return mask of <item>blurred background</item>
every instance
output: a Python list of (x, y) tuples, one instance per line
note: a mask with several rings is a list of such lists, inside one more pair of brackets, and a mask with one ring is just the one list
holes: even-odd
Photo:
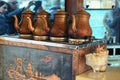
[[(106, 30), (106, 29), (103, 24), (103, 20), (106, 13), (107, 12), (113, 8), (111, 7), (115, 5), (115, 0), (84, 0), (84, 8), (85, 8), (87, 12), (89, 12), (91, 16), (90, 17), (90, 25), (92, 29), (93, 33), (92, 35), (99, 39), (100, 39), (104, 38)], [(20, 8), (25, 7), (26, 7), (29, 2), (30, 1), (42, 1), (42, 5), (43, 9), (50, 13), (51, 8), (54, 8), (59, 7), (63, 9), (64, 11), (65, 9), (65, 0), (22, 0), (18, 0), (19, 6)], [(33, 5), (31, 8), (31, 11), (34, 7)], [(3, 0), (6, 1), (8, 0)]]

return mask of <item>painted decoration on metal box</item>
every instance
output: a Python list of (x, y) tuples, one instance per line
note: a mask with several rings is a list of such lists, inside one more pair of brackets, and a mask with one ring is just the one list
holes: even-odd
[(52, 52), (39, 50), (35, 50), (24, 48), (8, 47), (7, 49), (9, 50), (4, 50), (4, 55), (3, 53), (4, 58), (4, 62), (1, 64), (3, 64), (2, 68), (3, 72), (3, 76), (4, 78), (2, 79), (9, 80), (52, 80), (50, 79), (55, 80), (72, 80), (72, 55), (68, 54)]

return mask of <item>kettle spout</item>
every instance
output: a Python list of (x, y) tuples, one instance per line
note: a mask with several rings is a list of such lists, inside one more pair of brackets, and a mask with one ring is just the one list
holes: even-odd
[(45, 27), (42, 28), (48, 32), (50, 31), (48, 30), (50, 30), (48, 26), (47, 21), (43, 16), (42, 18), (44, 22), (45, 26)]
[(18, 20), (16, 15), (13, 15), (14, 19), (15, 19), (14, 26), (16, 30), (19, 30), (19, 25)]
[(32, 22), (30, 18), (31, 17), (27, 17), (28, 24), (28, 28), (32, 33), (34, 31), (34, 27), (32, 26)]
[(75, 15), (72, 15), (72, 27), (71, 27), (74, 33), (75, 32), (77, 31), (76, 25), (76, 22)]

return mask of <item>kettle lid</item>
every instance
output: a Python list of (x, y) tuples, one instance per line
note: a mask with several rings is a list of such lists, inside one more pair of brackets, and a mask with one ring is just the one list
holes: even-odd
[(26, 10), (21, 13), (24, 14), (33, 14), (35, 13), (30, 10), (31, 9), (26, 9)]
[(75, 13), (77, 14), (88, 15), (90, 16), (91, 15), (87, 12), (86, 12), (84, 8), (82, 8), (77, 12)]
[(54, 14), (57, 15), (67, 15), (68, 13), (61, 9), (58, 9), (56, 13)]
[(50, 15), (50, 13), (46, 12), (48, 11), (42, 10), (38, 13), (36, 14), (43, 15)]

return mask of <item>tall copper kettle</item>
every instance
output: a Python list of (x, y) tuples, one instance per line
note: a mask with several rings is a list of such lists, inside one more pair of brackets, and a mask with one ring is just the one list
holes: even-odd
[(70, 38), (79, 39), (83, 38), (82, 39), (88, 38), (92, 36), (92, 30), (89, 23), (90, 14), (83, 9), (85, 8), (81, 8), (80, 11), (79, 10), (76, 14), (72, 15), (72, 24), (70, 28), (69, 29), (69, 33), (68, 33)]
[(50, 40), (55, 41), (66, 41), (68, 34), (68, 13), (64, 11), (61, 9), (60, 9), (55, 13), (54, 18), (54, 19), (50, 32)]
[(21, 16), (21, 20), (20, 23), (19, 23), (16, 15), (13, 16), (15, 20), (14, 25), (16, 29), (17, 31), (18, 29), (19, 35), (22, 39), (23, 38), (27, 38), (31, 39), (32, 37), (32, 33), (28, 28), (28, 24), (27, 17), (28, 17), (32, 20), (33, 20), (34, 14), (30, 9), (26, 9), (28, 10), (23, 11)]
[(36, 14), (36, 17), (33, 25), (32, 22), (29, 16), (28, 19), (27, 19), (29, 24), (28, 25), (29, 30), (32, 32), (33, 36), (34, 39), (37, 40), (47, 40), (49, 37), (49, 30), (50, 32), (49, 25), (49, 18), (50, 14), (44, 10), (42, 10), (42, 11)]

